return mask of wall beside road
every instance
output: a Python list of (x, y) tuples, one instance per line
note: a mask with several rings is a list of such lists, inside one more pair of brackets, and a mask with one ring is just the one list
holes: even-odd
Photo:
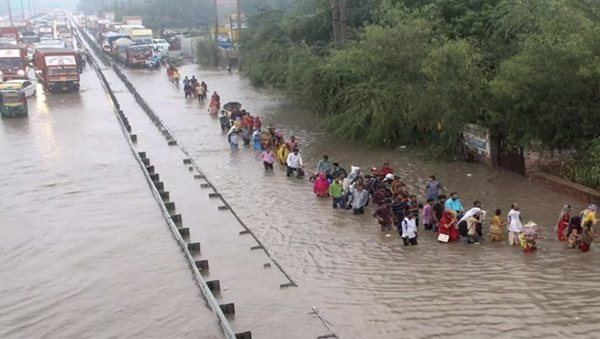
[(526, 174), (528, 175), (534, 172), (539, 172), (542, 168), (552, 164), (569, 162), (573, 160), (576, 151), (572, 149), (570, 150), (563, 150), (546, 148), (537, 144), (528, 146), (524, 151), (524, 157)]
[(550, 174), (542, 172), (532, 172), (529, 176), (532, 181), (546, 186), (556, 191), (574, 198), (583, 202), (600, 204), (600, 192), (585, 186), (578, 184), (572, 182)]

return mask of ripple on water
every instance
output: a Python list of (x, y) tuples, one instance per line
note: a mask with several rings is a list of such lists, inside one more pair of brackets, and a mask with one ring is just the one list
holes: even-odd
[[(438, 243), (432, 234), (421, 232), (418, 247), (403, 247), (395, 230), (390, 238), (385, 238), (370, 215), (355, 217), (346, 211), (333, 211), (327, 200), (315, 198), (307, 181), (286, 178), (282, 167), (276, 166), (273, 175), (265, 173), (255, 153), (246, 149), (230, 152), (216, 120), (178, 99), (148, 98), (227, 200), (297, 282), (310, 304), (317, 305), (342, 338), (508, 338), (594, 338), (600, 316), (598, 254), (596, 248), (584, 255), (556, 242), (553, 228), (559, 210), (568, 199), (529, 182), (518, 175), (478, 165), (458, 162), (442, 163), (427, 159), (410, 148), (400, 151), (376, 149), (357, 144), (341, 142), (319, 129), (319, 119), (296, 108), (272, 93), (254, 90), (243, 80), (219, 72), (201, 71), (187, 65), (182, 72), (197, 75), (220, 93), (223, 102), (240, 100), (246, 109), (261, 116), (266, 127), (272, 121), (288, 135), (296, 135), (301, 142), (303, 158), (308, 168), (312, 168), (324, 153), (348, 169), (352, 164), (366, 169), (389, 161), (410, 189), (421, 195), (428, 175), (435, 174), (449, 190), (458, 190), (466, 207), (479, 198), (489, 211), (501, 206), (504, 216), (512, 202), (520, 202), (525, 220), (535, 220), (540, 226), (539, 252), (529, 255), (503, 244), (484, 244), (480, 246)], [(157, 76), (140, 85), (142, 92), (150, 91), (164, 82), (164, 77)]]

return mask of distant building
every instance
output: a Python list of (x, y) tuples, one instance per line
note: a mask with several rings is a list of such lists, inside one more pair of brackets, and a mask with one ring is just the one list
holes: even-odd
[[(230, 38), (234, 41), (238, 41), (239, 39), (238, 19), (238, 15), (234, 13), (232, 14), (227, 14), (225, 17), (226, 21), (225, 22), (228, 28), (227, 32), (228, 31)], [(244, 29), (248, 28), (247, 23), (247, 17), (245, 14), (241, 14), (241, 28)]]

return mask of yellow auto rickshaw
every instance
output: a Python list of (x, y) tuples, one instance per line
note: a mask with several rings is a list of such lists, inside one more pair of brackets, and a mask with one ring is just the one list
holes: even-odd
[(15, 117), (26, 116), (28, 113), (28, 109), (26, 97), (24, 92), (19, 85), (15, 84), (0, 84), (0, 113), (2, 117)]

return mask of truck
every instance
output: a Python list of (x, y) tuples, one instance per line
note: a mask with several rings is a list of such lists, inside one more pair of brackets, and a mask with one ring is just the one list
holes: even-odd
[(145, 67), (147, 62), (152, 56), (152, 48), (147, 45), (133, 45), (127, 48), (126, 53), (127, 58), (124, 63), (129, 66), (138, 66)]
[(52, 92), (56, 90), (78, 91), (80, 87), (80, 78), (79, 76), (80, 62), (78, 54), (72, 49), (66, 48), (39, 48), (35, 50), (34, 59), (36, 71), (36, 76), (46, 92)]
[(134, 44), (130, 39), (126, 38), (121, 38), (114, 41), (113, 40), (112, 47), (113, 45), (112, 51), (112, 55), (115, 60), (125, 63), (127, 59), (127, 49)]
[(138, 16), (124, 16), (123, 19), (123, 23), (126, 25), (142, 25), (143, 23), (142, 17)]
[(122, 38), (126, 38), (129, 39), (129, 36), (124, 34), (110, 31), (111, 32), (102, 33), (100, 39), (102, 47), (103, 50), (107, 53), (111, 54), (113, 51), (112, 52), (113, 46), (113, 42), (117, 40)]
[(153, 42), (153, 34), (151, 29), (131, 29), (130, 34), (131, 40), (137, 45), (151, 45)]
[(27, 71), (28, 65), (27, 48), (26, 46), (9, 44), (0, 44), (0, 74), (3, 80), (18, 79), (27, 79)]
[(54, 30), (55, 38), (57, 39), (61, 39), (66, 40), (71, 39), (71, 32), (68, 26), (66, 21), (55, 21), (54, 24)]
[(19, 32), (17, 27), (11, 26), (7, 26), (5, 27), (0, 27), (0, 38), (2, 38), (11, 43), (18, 44), (20, 40), (19, 39)]

